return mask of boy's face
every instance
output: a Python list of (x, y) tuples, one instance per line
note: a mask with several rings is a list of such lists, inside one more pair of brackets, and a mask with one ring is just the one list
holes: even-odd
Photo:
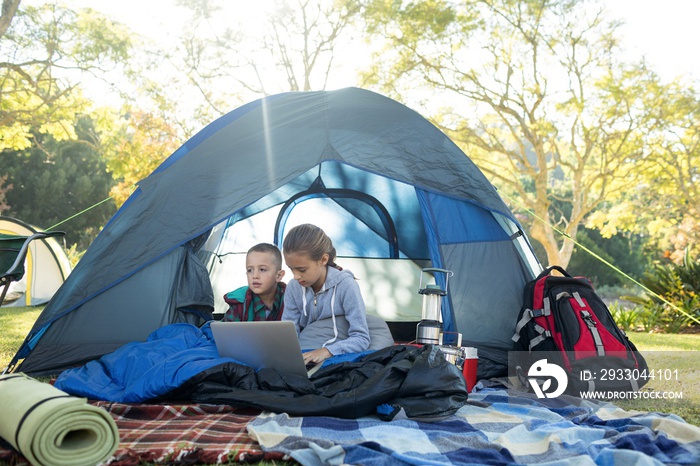
[(259, 295), (273, 292), (276, 288), (277, 284), (282, 278), (284, 274), (284, 270), (278, 270), (272, 254), (264, 252), (253, 251), (247, 254), (246, 261), (246, 271), (248, 286), (254, 293)]

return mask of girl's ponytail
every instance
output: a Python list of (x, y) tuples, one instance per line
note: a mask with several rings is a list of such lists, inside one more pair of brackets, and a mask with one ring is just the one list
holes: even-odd
[(327, 265), (328, 265), (335, 268), (339, 270), (344, 270), (340, 266), (335, 263), (336, 256), (336, 252), (335, 247), (330, 248), (332, 249), (331, 253), (329, 253), (329, 260)]

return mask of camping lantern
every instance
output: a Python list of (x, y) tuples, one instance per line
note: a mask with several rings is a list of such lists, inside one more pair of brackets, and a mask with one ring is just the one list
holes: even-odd
[[(422, 317), (417, 326), (416, 335), (416, 343), (423, 344), (439, 344), (442, 331), (442, 317), (441, 308), (442, 298), (446, 296), (449, 277), (454, 273), (444, 269), (429, 268), (421, 269), (421, 275), (419, 289), (419, 294), (423, 295), (422, 312)], [(445, 289), (441, 289), (439, 285), (435, 284), (427, 284), (425, 288), (422, 288), (422, 282), (423, 274), (427, 272), (437, 272), (446, 274)]]

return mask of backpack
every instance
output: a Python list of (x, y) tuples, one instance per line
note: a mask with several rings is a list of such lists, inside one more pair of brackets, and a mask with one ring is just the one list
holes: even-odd
[[(561, 267), (553, 266), (546, 269), (536, 278), (525, 285), (523, 306), (520, 311), (513, 338), (514, 344), (513, 350), (532, 367), (532, 363), (543, 358), (543, 351), (548, 352), (546, 356), (565, 371), (567, 376), (566, 393), (577, 396), (582, 392), (638, 391), (647, 381), (648, 365), (635, 346), (617, 325), (605, 303), (596, 293), (590, 280), (584, 277), (573, 277)], [(551, 276), (552, 269), (558, 271), (564, 276)]]

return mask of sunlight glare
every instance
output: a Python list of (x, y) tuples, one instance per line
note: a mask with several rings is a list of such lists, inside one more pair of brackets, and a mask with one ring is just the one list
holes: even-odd
[(275, 189), (274, 178), (274, 159), (271, 140), (269, 119), (267, 109), (267, 97), (262, 97), (262, 108), (263, 126), (265, 150), (265, 154), (267, 169), (268, 190), (272, 191)]

